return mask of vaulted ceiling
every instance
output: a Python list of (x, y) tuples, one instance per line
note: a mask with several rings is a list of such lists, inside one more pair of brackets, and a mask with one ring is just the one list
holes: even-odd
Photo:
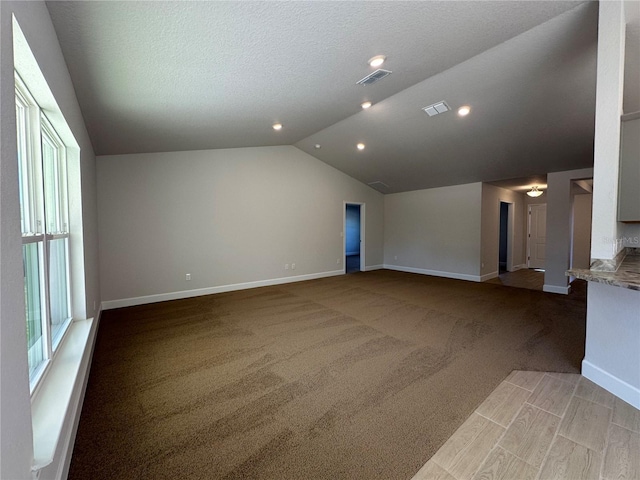
[[(539, 2), (486, 1), (482, 2), (318, 1), (276, 2), (51, 1), (47, 3), (97, 155), (278, 145), (293, 145), (365, 183), (383, 182), (385, 193), (478, 181), (489, 181), (591, 166), (593, 159), (597, 25), (597, 3), (575, 1)], [(388, 57), (382, 67), (394, 73), (368, 87), (355, 82), (375, 70), (366, 61), (379, 53)], [(453, 110), (430, 118), (420, 108), (444, 99)], [(461, 118), (455, 111), (460, 105), (471, 105), (471, 114)], [(360, 106), (366, 99), (374, 105), (365, 111)], [(284, 125), (280, 132), (271, 128), (274, 122)]]

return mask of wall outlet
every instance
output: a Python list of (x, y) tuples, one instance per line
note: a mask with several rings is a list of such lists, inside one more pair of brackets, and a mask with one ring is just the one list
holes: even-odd
[(187, 273), (185, 277), (185, 279), (186, 281), (190, 281), (191, 279), (191, 274)]
[(338, 264), (340, 264), (340, 259), (338, 258), (336, 262)]
[(289, 264), (285, 264), (285, 270), (289, 270)]
[(291, 269), (294, 270), (295, 270), (296, 266), (296, 264), (294, 263), (291, 264)]
[(398, 255), (394, 256), (394, 260), (398, 260), (398, 256), (396, 256)]
[(485, 264), (483, 263), (481, 263), (481, 268), (484, 268)]

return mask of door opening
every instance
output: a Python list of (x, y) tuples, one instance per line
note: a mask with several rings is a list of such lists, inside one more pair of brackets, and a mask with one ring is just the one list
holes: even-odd
[(345, 214), (344, 227), (345, 236), (344, 243), (344, 257), (345, 273), (352, 273), (364, 270), (363, 238), (364, 234), (363, 222), (364, 204), (345, 203)]
[(576, 268), (589, 269), (590, 265), (591, 235), (592, 200), (593, 182), (591, 178), (590, 179), (578, 180), (572, 182), (571, 190), (572, 198), (572, 224), (571, 233), (570, 268)]
[(508, 254), (508, 233), (509, 223), (508, 219), (509, 215), (509, 204), (505, 202), (500, 202), (500, 222), (499, 245), (499, 274), (504, 273), (508, 271), (507, 262)]

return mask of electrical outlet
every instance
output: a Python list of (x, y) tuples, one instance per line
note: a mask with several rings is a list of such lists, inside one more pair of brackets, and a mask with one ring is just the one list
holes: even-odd
[(185, 279), (186, 281), (190, 281), (191, 279), (191, 274), (187, 273), (185, 277)]
[(338, 258), (336, 262), (338, 264), (340, 264), (340, 259)]
[(285, 264), (285, 270), (289, 270), (289, 264)]
[(291, 264), (291, 269), (294, 270), (295, 270), (296, 266), (296, 264), (294, 263)]
[(396, 256), (398, 255), (394, 256), (394, 260), (398, 260), (398, 256)]

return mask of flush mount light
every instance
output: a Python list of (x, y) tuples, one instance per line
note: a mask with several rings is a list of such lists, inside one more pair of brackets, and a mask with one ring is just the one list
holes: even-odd
[(365, 102), (361, 104), (361, 106), (363, 109), (367, 109), (371, 107), (372, 106), (372, 102), (368, 101)]
[(365, 144), (363, 143), (358, 143), (357, 145), (357, 149), (359, 150), (363, 150), (365, 148)]
[(281, 130), (283, 126), (279, 123), (275, 123), (274, 125), (273, 123), (273, 129), (276, 130)]
[(378, 55), (373, 57), (368, 61), (368, 62), (371, 67), (378, 67), (383, 64), (386, 58), (386, 56), (382, 55)]
[(530, 191), (527, 191), (526, 194), (531, 197), (538, 197), (542, 195), (543, 193), (543, 191), (538, 190), (538, 188), (537, 186), (533, 186)]
[(471, 110), (472, 109), (468, 106), (463, 106), (459, 108), (457, 113), (458, 113), (459, 116), (465, 116), (469, 114)]

